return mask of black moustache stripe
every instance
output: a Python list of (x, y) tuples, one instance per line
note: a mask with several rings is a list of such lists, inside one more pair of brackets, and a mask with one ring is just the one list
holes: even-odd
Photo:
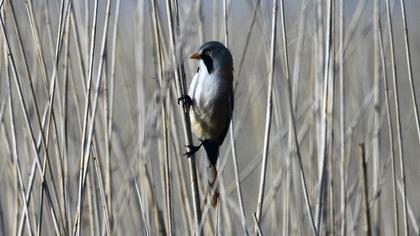
[(209, 74), (211, 74), (214, 68), (213, 67), (213, 61), (211, 57), (205, 54), (203, 56), (202, 54), (202, 59), (207, 69)]

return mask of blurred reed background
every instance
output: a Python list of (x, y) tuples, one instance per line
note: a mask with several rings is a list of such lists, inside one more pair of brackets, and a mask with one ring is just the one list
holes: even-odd
[[(211, 1), (157, 0), (33, 1), (1, 0), (0, 90), (0, 235), (199, 235), (419, 235), (420, 193), (417, 189), (420, 176), (420, 135), (418, 114), (420, 59), (419, 0), (310, 0), (288, 1), (279, 0)], [(235, 105), (233, 126), (222, 147), (219, 162), (220, 201), (217, 209), (209, 207), (206, 171), (207, 160), (202, 150), (192, 159), (183, 158), (186, 143), (198, 143), (188, 129), (188, 118), (176, 100), (187, 88), (197, 68), (197, 62), (187, 59), (203, 42), (217, 40), (228, 45), (234, 57)]]

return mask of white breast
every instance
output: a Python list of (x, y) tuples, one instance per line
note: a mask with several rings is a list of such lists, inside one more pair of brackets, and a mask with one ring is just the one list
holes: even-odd
[(193, 101), (193, 106), (191, 107), (190, 114), (192, 129), (195, 135), (201, 140), (210, 139), (216, 139), (220, 136), (228, 122), (229, 110), (229, 98), (231, 90), (227, 80), (220, 77), (221, 75), (216, 70), (209, 74), (203, 62), (200, 60), (200, 69), (193, 79), (188, 93)]

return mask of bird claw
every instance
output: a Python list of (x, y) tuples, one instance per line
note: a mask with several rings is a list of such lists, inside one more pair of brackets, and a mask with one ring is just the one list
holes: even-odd
[(192, 157), (200, 148), (202, 145), (201, 143), (199, 146), (189, 145), (185, 145), (185, 147), (186, 147), (190, 150), (186, 152), (187, 153), (182, 154), (188, 158)]
[(188, 95), (183, 95), (177, 99), (177, 102), (179, 106), (181, 101), (184, 108), (189, 108), (192, 104), (192, 100), (190, 96)]

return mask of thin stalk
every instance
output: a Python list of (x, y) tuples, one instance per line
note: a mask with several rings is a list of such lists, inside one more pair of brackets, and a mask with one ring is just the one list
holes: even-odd
[(394, 207), (393, 211), (394, 215), (393, 214), (394, 228), (394, 235), (398, 235), (399, 230), (398, 221), (398, 201), (397, 197), (396, 174), (396, 161), (395, 156), (396, 152), (394, 142), (394, 136), (392, 128), (392, 121), (390, 103), (390, 96), (389, 91), (390, 89), (388, 83), (386, 72), (385, 54), (382, 39), (382, 30), (381, 25), (379, 20), (378, 23), (379, 44), (381, 57), (382, 75), (384, 82), (385, 101), (387, 118), (389, 137), (390, 152), (391, 158), (392, 177), (393, 199)]
[(82, 139), (81, 166), (80, 174), (79, 179), (78, 202), (76, 216), (76, 221), (74, 234), (81, 235), (81, 226), (83, 198), (83, 191), (85, 186), (89, 163), (92, 140), (93, 129), (95, 124), (95, 120), (97, 109), (98, 100), (99, 92), (99, 87), (100, 87), (105, 57), (106, 37), (108, 32), (108, 28), (109, 18), (110, 12), (111, 0), (107, 0), (106, 10), (103, 33), (102, 38), (102, 42), (100, 50), (100, 57), (99, 64), (97, 74), (96, 83), (94, 89), (94, 97), (91, 118), (89, 123), (88, 118), (90, 103), (90, 95), (91, 93), (90, 88), (92, 79), (93, 67), (93, 49), (95, 44), (96, 26), (98, 6), (98, 2), (95, 0), (95, 20), (93, 24), (92, 41), (92, 45), (90, 57), (90, 66), (88, 80), (88, 84), (86, 100), (84, 110), (84, 121)]
[[(413, 78), (412, 66), (408, 35), (405, 4), (404, 5), (404, 0), (400, 0), (402, 20), (403, 22), (403, 29), (404, 35), (405, 49), (407, 64), (408, 77), (410, 86), (411, 95), (413, 106), (415, 116), (415, 120), (417, 129), (418, 141), (420, 145), (420, 125), (418, 108), (415, 88)], [(404, 227), (405, 236), (409, 235), (408, 223), (407, 208), (407, 200), (406, 181), (405, 164), (403, 158), (400, 158), (400, 167), (402, 184), (403, 192), (403, 201), (404, 209), (403, 207)]]
[(280, 0), (280, 5), (282, 32), (282, 39), (284, 52), (283, 56), (284, 56), (283, 62), (285, 63), (286, 80), (287, 84), (288, 110), (289, 122), (291, 122), (289, 133), (293, 133), (294, 143), (294, 148), (296, 151), (300, 173), (300, 177), (304, 195), (306, 208), (310, 222), (311, 227), (313, 235), (318, 235), (319, 232), (316, 229), (310, 203), (308, 192), (306, 179), (304, 170), (302, 160), (299, 144), (298, 135), (295, 122), (295, 113), (293, 107), (293, 95), (292, 91), (290, 78), (289, 73), (288, 54), (287, 45), (287, 37), (285, 23), (284, 1)]
[[(176, 158), (175, 163), (176, 161), (176, 167), (175, 169), (177, 178), (178, 186), (179, 193), (182, 204), (181, 205), (183, 216), (185, 231), (187, 235), (191, 235), (193, 230), (192, 221), (193, 216), (191, 214), (191, 209), (189, 203), (190, 199), (187, 193), (186, 179), (185, 174), (184, 168), (181, 162), (182, 158)], [(173, 155), (175, 156), (182, 151), (179, 150), (180, 145), (179, 136), (180, 138), (179, 131), (176, 127), (175, 118), (175, 102), (174, 105), (168, 107), (171, 109), (170, 113), (170, 117), (171, 125), (170, 123), (171, 130), (171, 134), (173, 142)], [(171, 96), (176, 93), (172, 85)]]
[(68, 19), (66, 22), (65, 29), (66, 35), (64, 52), (63, 79), (63, 87), (61, 91), (63, 95), (62, 97), (61, 104), (62, 109), (61, 116), (61, 136), (58, 136), (57, 139), (61, 139), (62, 146), (61, 155), (61, 159), (59, 164), (60, 178), (60, 184), (62, 196), (62, 200), (61, 204), (62, 210), (63, 233), (70, 233), (69, 214), (70, 214), (69, 209), (68, 192), (67, 185), (69, 181), (67, 173), (68, 173), (68, 142), (67, 138), (68, 132), (68, 125), (67, 121), (68, 113), (68, 95), (69, 65), (70, 54), (69, 51), (70, 43), (69, 38), (70, 28), (70, 22)]
[[(242, 193), (240, 182), (238, 166), (236, 148), (236, 144), (234, 136), (234, 117), (231, 113), (230, 135), (231, 144), (232, 158), (234, 168), (234, 172), (237, 191), (239, 205), (241, 216), (241, 222), (243, 230), (243, 235), (248, 235), (248, 231), (246, 225), (246, 221), (245, 212), (243, 204)], [(227, 10), (227, 0), (223, 0), (223, 11), (224, 25), (224, 29), (225, 45), (229, 48), (228, 22), (227, 15), (228, 15)], [(234, 94), (233, 96), (232, 100), (233, 98), (234, 100)]]
[(324, 66), (323, 96), (322, 100), (321, 125), (321, 131), (320, 129), (321, 137), (321, 144), (319, 154), (319, 158), (321, 158), (319, 162), (319, 167), (317, 199), (317, 204), (315, 216), (316, 228), (319, 234), (320, 230), (321, 218), (322, 218), (321, 213), (323, 211), (324, 203), (324, 196), (326, 185), (327, 166), (328, 134), (328, 96), (329, 84), (329, 70), (331, 57), (332, 41), (332, 17), (333, 13), (332, 9), (332, 0), (329, 0), (327, 8), (328, 9), (327, 18), (327, 27), (326, 34)]
[(308, 1), (304, 0), (302, 3), (302, 5), (299, 20), (298, 29), (298, 33), (297, 44), (295, 54), (294, 65), (292, 77), (292, 87), (294, 110), (296, 110), (297, 100), (298, 94), (299, 84), (301, 69), (301, 58), (303, 50), (304, 42), (305, 23), (306, 21)]
[[(410, 218), (410, 220), (412, 224), (415, 235), (419, 235), (419, 228), (417, 224), (416, 218), (415, 216), (412, 208), (409, 201), (407, 201), (407, 211)], [(398, 181), (398, 189), (401, 195), (401, 198), (403, 195), (402, 185), (401, 181)]]
[(228, 24), (227, 17), (228, 13), (227, 6), (227, 0), (223, 0), (223, 16), (224, 22), (223, 20), (224, 28), (224, 39), (226, 47), (229, 47), (228, 34)]
[[(262, 211), (262, 207), (264, 196), (264, 191), (266, 180), (266, 175), (267, 163), (269, 152), (269, 144), (271, 127), (272, 109), (272, 97), (274, 76), (276, 49), (276, 42), (277, 20), (278, 4), (278, 0), (272, 0), (272, 22), (271, 35), (270, 56), (270, 60), (268, 82), (267, 102), (266, 111), (266, 116), (264, 136), (263, 154), (262, 158), (261, 171), (260, 182), (259, 186), (258, 197), (256, 213), (256, 218), (258, 222), (260, 222)], [(255, 225), (254, 232), (257, 232), (257, 225)]]
[[(336, 52), (335, 47), (335, 39), (336, 35), (335, 30), (335, 15), (333, 10), (331, 17), (331, 41), (330, 58), (328, 70), (328, 92), (327, 115), (328, 123), (327, 131), (328, 135), (327, 139), (328, 145), (327, 154), (328, 162), (327, 166), (328, 188), (328, 196), (325, 197), (328, 198), (327, 208), (329, 209), (327, 214), (329, 214), (327, 225), (327, 229), (329, 228), (330, 232), (335, 232), (334, 215), (334, 207), (335, 209), (334, 200), (334, 172), (335, 170), (333, 164), (334, 164), (333, 159), (334, 139), (334, 114), (335, 74), (335, 56)], [(331, 8), (335, 10), (335, 0), (333, 0)]]
[(258, 235), (263, 236), (260, 225), (256, 217), (256, 213), (254, 211), (253, 216), (254, 223), (256, 226), (256, 228)]
[[(41, 122), (38, 104), (38, 100), (35, 95), (34, 82), (30, 73), (29, 70), (27, 58), (24, 51), (21, 33), (16, 20), (14, 6), (12, 2), (10, 2), (11, 11), (16, 32), (17, 32), (19, 45), (23, 55), (25, 70), (28, 76), (31, 94), (32, 100), (33, 98), (36, 114), (36, 120), (41, 131), (40, 136), (42, 143), (41, 143), (46, 151), (46, 159), (44, 159), (44, 167), (42, 171), (45, 176), (45, 168), (47, 163), (51, 174), (52, 172), (51, 167), (49, 164), (49, 156), (47, 151), (49, 136), (49, 127), (50, 119), (44, 131), (44, 120)], [(35, 25), (35, 21), (33, 18), (33, 12), (31, 0), (26, 3), (26, 8), (29, 16), (31, 29), (32, 34), (35, 42), (35, 47), (40, 48), (39, 41), (37, 33), (37, 29)], [(46, 77), (46, 73), (42, 73), (43, 77), (43, 83), (46, 93), (48, 93), (48, 82)], [(45, 63), (42, 61), (43, 57), (42, 52), (38, 49), (36, 52), (42, 66), (45, 67)], [(56, 137), (58, 137), (58, 133), (56, 121), (55, 116), (53, 116), (53, 123)], [(42, 229), (41, 228), (42, 212), (42, 206), (40, 209), (39, 225), (38, 230)], [(57, 188), (54, 179), (54, 175), (52, 175), (52, 186), (55, 193)], [(61, 9), (60, 20), (60, 24), (62, 21), (64, 16), (63, 11), (64, 6), (62, 3)], [(62, 42), (61, 31), (61, 27), (59, 27), (58, 38), (58, 42)], [(58, 141), (56, 146), (58, 150), (60, 150), (59, 143)], [(59, 201), (57, 195), (54, 195), (58, 203)], [(41, 199), (43, 199), (43, 190), (41, 193)], [(61, 217), (64, 210), (60, 208), (61, 212)], [(55, 62), (58, 62), (57, 56)], [(58, 158), (62, 159), (61, 158), (60, 153)], [(48, 103), (46, 109), (49, 107)], [(41, 201), (41, 207), (43, 202)]]
[(359, 144), (360, 160), (360, 173), (362, 181), (363, 195), (364, 202), (363, 202), (365, 210), (364, 213), (365, 213), (364, 218), (365, 216), (365, 234), (369, 236), (373, 235), (372, 234), (371, 224), (370, 215), (369, 202), (368, 197), (369, 199), (368, 193), (369, 189), (368, 189), (367, 168), (367, 164), (365, 146), (364, 144)]
[[(401, 123), (400, 116), (399, 95), (397, 77), (396, 73), (396, 69), (394, 49), (394, 38), (392, 25), (392, 21), (390, 9), (390, 5), (389, 0), (386, 0), (387, 21), (388, 27), (388, 31), (390, 39), (389, 41), (390, 45), (391, 60), (392, 76), (393, 81), (394, 99), (396, 116), (397, 134), (398, 148), (399, 146), (398, 152), (401, 168), (403, 169), (404, 160), (403, 159), (403, 145), (402, 140)], [(405, 194), (403, 194), (403, 204), (404, 230), (406, 236), (408, 234), (407, 203)], [(401, 172), (402, 177), (405, 178), (405, 173)], [(398, 229), (398, 224), (396, 226)], [(402, 192), (405, 193), (405, 191)], [(397, 220), (398, 223), (398, 219)]]
[[(172, 201), (171, 174), (170, 170), (171, 168), (170, 164), (169, 151), (168, 123), (169, 121), (167, 112), (169, 101), (168, 101), (170, 93), (168, 80), (166, 82), (162, 76), (160, 85), (161, 87), (161, 94), (163, 97), (161, 105), (162, 115), (161, 119), (162, 119), (163, 136), (164, 162), (164, 172), (163, 176), (164, 184), (164, 189), (166, 206), (167, 228), (167, 233), (172, 236), (173, 232), (173, 218)], [(159, 65), (163, 67), (163, 64)]]
[(94, 150), (93, 154), (93, 158), (94, 160), (97, 179), (97, 181), (99, 185), (99, 191), (101, 203), (102, 209), (103, 207), (104, 217), (105, 227), (107, 235), (109, 236), (111, 235), (110, 220), (109, 214), (108, 211), (108, 207), (106, 201), (106, 197), (104, 187), (103, 185), (102, 172), (99, 161), (98, 160), (96, 152)]
[(240, 182), (239, 171), (237, 158), (236, 151), (236, 147), (234, 133), (234, 119), (232, 114), (232, 118), (230, 126), (230, 137), (231, 141), (232, 157), (234, 168), (235, 180), (238, 198), (239, 205), (241, 216), (241, 221), (244, 235), (248, 235), (248, 231), (246, 225), (246, 218), (245, 213), (242, 196), (242, 192)]
[[(380, 70), (379, 65), (380, 61), (379, 54), (379, 46), (378, 41), (379, 33), (378, 35), (379, 15), (379, 0), (373, 0), (373, 33), (374, 55), (373, 59), (374, 61), (373, 75), (374, 73), (373, 84), (374, 97), (373, 108), (373, 125), (372, 129), (373, 133), (372, 142), (372, 161), (373, 169), (372, 173), (373, 181), (372, 180), (373, 188), (373, 192), (376, 193), (379, 189), (380, 164), (379, 153), (379, 138), (380, 126), (379, 121), (380, 117), (379, 105), (380, 107), (379, 78)], [(374, 204), (372, 211), (372, 224), (376, 226), (374, 230), (376, 234), (379, 234), (379, 227), (378, 227), (380, 219), (379, 217), (380, 199), (381, 194), (377, 197), (375, 197)]]
[[(163, 152), (164, 158), (164, 172), (163, 176), (164, 184), (164, 189), (166, 206), (167, 228), (167, 233), (172, 236), (173, 232), (173, 225), (172, 202), (172, 195), (171, 180), (170, 165), (169, 152), (168, 129), (167, 107), (168, 101), (168, 96), (162, 95), (166, 97), (162, 101), (161, 107), (162, 105), (162, 118), (163, 138), (164, 142), (163, 144), (164, 154)], [(167, 91), (166, 95), (169, 95), (169, 90), (165, 89)], [(167, 86), (161, 84), (164, 88)]]
[[(94, 50), (96, 42), (95, 38), (96, 36), (96, 29), (98, 6), (98, 0), (96, 0), (95, 3), (93, 21), (92, 25), (91, 40), (91, 46), (89, 50), (89, 68), (85, 102), (83, 123), (82, 130), (82, 136), (80, 166), (79, 179), (78, 200), (76, 213), (74, 226), (73, 231), (73, 235), (78, 235), (80, 236), (81, 232), (81, 225), (82, 213), (83, 213), (82, 209), (84, 178), (84, 172), (87, 170), (89, 162), (85, 158), (86, 140), (86, 131), (88, 124), (88, 119), (90, 103), (92, 74), (93, 72)], [(88, 11), (88, 8), (85, 10)]]
[(204, 42), (204, 23), (203, 4), (204, 1), (202, 0), (198, 0), (196, 4), (196, 9), (199, 22), (198, 28), (199, 34), (199, 43), (201, 46)]
[(242, 54), (240, 61), (238, 65), (238, 69), (237, 78), (241, 78), (240, 77), (242, 71), (244, 59), (249, 47), (250, 37), (251, 39), (251, 33), (255, 23), (258, 10), (259, 9), (261, 0), (256, 0), (253, 10), (251, 18), (249, 25), (248, 30), (243, 49)]
[[(17, 177), (20, 189), (23, 205), (23, 211), (25, 216), (26, 214), (26, 221), (27, 230), (29, 235), (33, 235), (30, 216), (28, 210), (28, 204), (25, 200), (25, 187), (24, 187), (20, 164), (17, 148), (16, 130), (15, 123), (13, 101), (12, 102), (13, 96), (13, 94), (11, 88), (11, 84), (9, 72), (9, 67), (7, 67), (7, 85), (9, 93), (8, 103), (10, 111), (9, 113), (10, 117), (10, 123), (12, 146), (12, 154), (17, 175)], [(5, 62), (6, 64), (7, 62), (7, 56)]]
[[(406, 16), (406, 12), (404, 0), (400, 0), (401, 10), (402, 19), (403, 23), (404, 41), (405, 45), (405, 51), (407, 63), (408, 78), (409, 80), (411, 95), (415, 117), (415, 119), (419, 144), (420, 144), (420, 125), (418, 107), (417, 98), (413, 78), (412, 65), (411, 58), (409, 41), (408, 34), (407, 21)], [(405, 173), (403, 172), (403, 192), (405, 193), (406, 192), (405, 187)], [(403, 164), (402, 166), (401, 164), (401, 168), (402, 172), (404, 169)], [(406, 229), (406, 236), (408, 233), (408, 226)], [(403, 195), (406, 196), (405, 194)]]
[(286, 184), (284, 185), (285, 191), (285, 195), (283, 201), (283, 215), (282, 213), (283, 219), (283, 227), (282, 236), (286, 236), (290, 234), (289, 228), (290, 230), (290, 206), (289, 201), (291, 197), (290, 197), (292, 181), (291, 164), (290, 158), (285, 159), (285, 167), (287, 172), (286, 175)]
[[(174, 28), (174, 23), (171, 4), (170, 0), (166, 0), (167, 12), (167, 16), (169, 28), (170, 45), (171, 49), (173, 68), (178, 91), (180, 97), (186, 93), (186, 82), (185, 75), (182, 70), (183, 63), (178, 63), (177, 50), (177, 45), (175, 39)], [(197, 171), (195, 161), (195, 157), (193, 156), (189, 158), (190, 175), (191, 181), (191, 187), (195, 217), (195, 224), (198, 231), (198, 224), (200, 221), (201, 214), (199, 194), (197, 176)], [(192, 139), (191, 127), (189, 114), (188, 113), (188, 109), (182, 107), (182, 118), (184, 126), (184, 135), (186, 142), (187, 146), (193, 144)], [(177, 24), (178, 34), (179, 32), (179, 21)], [(181, 71), (177, 70), (181, 67)]]
[[(48, 78), (45, 60), (44, 59), (41, 47), (41, 45), (38, 28), (36, 23), (35, 22), (34, 12), (33, 7), (32, 0), (27, 0), (29, 1), (25, 1), (25, 6), (29, 17), (29, 21), (31, 30), (33, 36), (35, 49), (36, 49), (38, 59), (40, 63), (40, 68), (42, 76), (43, 79), (45, 84), (49, 83), (45, 80)], [(61, 1), (61, 7), (63, 7), (64, 5), (64, 1)], [(61, 14), (63, 9), (61, 8)], [(62, 14), (59, 15), (62, 16)]]
[[(2, 31), (4, 38), (4, 42), (6, 49), (6, 54), (8, 55), (8, 59), (11, 66), (14, 79), (18, 93), (18, 95), (21, 105), (22, 110), (24, 117), (25, 124), (30, 134), (31, 142), (31, 146), (33, 149), (35, 156), (36, 168), (37, 166), (44, 187), (44, 191), (47, 193), (47, 197), (49, 205), (49, 208), (53, 222), (54, 228), (56, 231), (56, 233), (59, 233), (59, 229), (56, 215), (54, 207), (52, 203), (52, 199), (51, 194), (48, 187), (48, 182), (45, 181), (45, 173), (41, 165), (41, 161), (40, 154), (37, 147), (35, 139), (35, 135), (29, 120), (29, 116), (27, 107), (24, 100), (22, 86), (18, 75), (16, 66), (13, 54), (12, 55), (9, 39), (7, 34), (5, 30), (5, 26), (2, 17), (0, 17), (0, 20)], [(22, 226), (24, 221), (22, 220)], [(42, 143), (45, 145), (45, 142)], [(31, 188), (28, 189), (31, 190)]]
[(144, 222), (146, 233), (147, 236), (151, 235), (150, 234), (150, 230), (147, 223), (146, 218), (146, 214), (143, 201), (140, 192), (139, 185), (138, 185), (136, 176), (134, 175), (134, 171), (135, 170), (131, 169), (132, 175), (134, 179), (134, 181), (136, 192), (137, 197), (139, 202), (140, 208), (142, 215), (141, 213)]
[(344, 72), (344, 52), (343, 48), (344, 40), (344, 0), (340, 0), (339, 12), (339, 89), (340, 99), (339, 103), (340, 111), (340, 157), (340, 183), (341, 187), (340, 190), (341, 208), (340, 206), (341, 222), (340, 235), (345, 236), (346, 232), (346, 203), (345, 172), (345, 163), (346, 165), (345, 156), (345, 135), (344, 131), (345, 123), (345, 107)]
[[(308, 3), (308, 1), (304, 0), (301, 5), (297, 30), (298, 33), (296, 47), (294, 54), (294, 65), (292, 75), (289, 82), (292, 90), (289, 95), (292, 100), (291, 103), (293, 108), (293, 112), (296, 112), (296, 106), (297, 106), (300, 76), (302, 68), (301, 65), (301, 58), (305, 39), (304, 36), (306, 16), (307, 15), (306, 11)], [(288, 176), (287, 178), (288, 184), (287, 182), (288, 187), (285, 194), (285, 199), (294, 199), (291, 197), (292, 189), (293, 189), (295, 196), (298, 196), (297, 188), (291, 188), (294, 178), (292, 175), (293, 164), (291, 161), (296, 152), (295, 147), (295, 140), (293, 135), (293, 126), (292, 122), (288, 122), (288, 132), (286, 164), (289, 168), (287, 172)], [(289, 203), (284, 212), (286, 224), (284, 226), (287, 231), (289, 227), (290, 226), (286, 225), (296, 221), (289, 221), (290, 217), (288, 214), (290, 214), (290, 206)], [(297, 212), (296, 217), (301, 218), (303, 217), (304, 211), (302, 211), (301, 205), (295, 205), (295, 212)], [(277, 102), (278, 106), (277, 109), (279, 118), (281, 116), (281, 112), (280, 103), (281, 102)], [(287, 71), (289, 71), (288, 61), (287, 62)], [(284, 60), (288, 60), (289, 59), (285, 55)], [(287, 46), (287, 42), (284, 45), (285, 48)], [(277, 95), (278, 94), (282, 93), (277, 91)], [(281, 100), (277, 98), (278, 101)]]
[(167, 83), (164, 79), (163, 72), (163, 68), (162, 47), (159, 32), (159, 24), (158, 17), (157, 4), (156, 0), (152, 0), (153, 28), (154, 26), (154, 38), (156, 46), (157, 64), (157, 74), (160, 91), (159, 95), (162, 97), (161, 108), (162, 136), (163, 142), (161, 150), (163, 149), (163, 155), (164, 156), (160, 155), (161, 170), (161, 178), (163, 182), (162, 187), (163, 187), (162, 191), (165, 195), (166, 211), (166, 230), (169, 235), (172, 235), (172, 212), (171, 195), (171, 191), (169, 173), (169, 152), (168, 148), (167, 115), (166, 101), (168, 96), (167, 95)]
[(113, 27), (113, 34), (111, 40), (111, 67), (109, 78), (109, 85), (106, 90), (105, 96), (106, 98), (104, 103), (105, 105), (106, 121), (107, 127), (105, 127), (106, 132), (105, 139), (106, 148), (105, 151), (105, 164), (106, 168), (105, 170), (106, 174), (105, 179), (105, 193), (106, 197), (109, 216), (111, 234), (113, 232), (114, 220), (113, 210), (112, 191), (112, 182), (111, 159), (112, 138), (113, 134), (113, 119), (114, 91), (115, 71), (116, 59), (116, 46), (118, 29), (120, 13), (120, 0), (116, 1), (115, 17)]

